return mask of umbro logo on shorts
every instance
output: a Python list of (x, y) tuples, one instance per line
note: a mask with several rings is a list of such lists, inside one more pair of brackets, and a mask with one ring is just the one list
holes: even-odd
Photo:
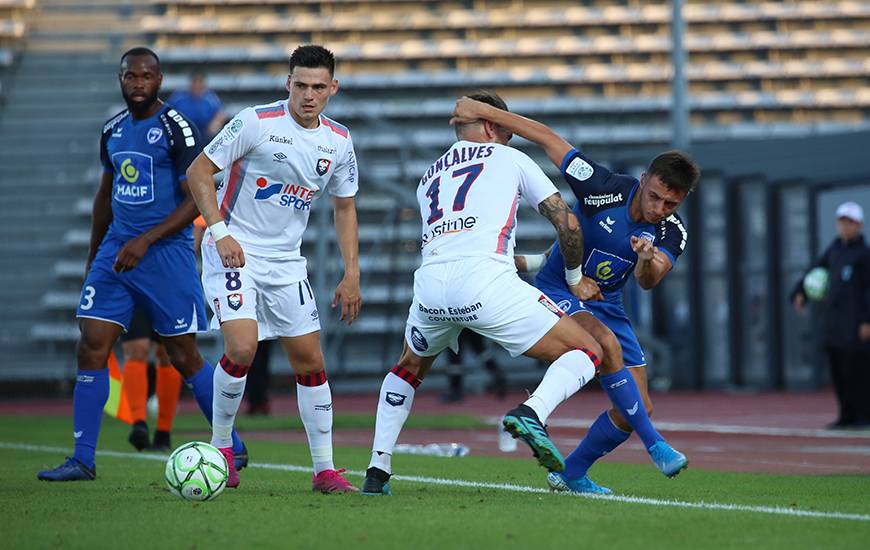
[(399, 406), (403, 405), (407, 397), (406, 395), (401, 394), (393, 392), (387, 392), (385, 398), (386, 403), (392, 406)]

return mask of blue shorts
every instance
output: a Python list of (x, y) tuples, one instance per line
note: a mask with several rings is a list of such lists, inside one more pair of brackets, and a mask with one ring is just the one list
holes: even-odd
[(616, 336), (622, 348), (624, 364), (628, 368), (646, 366), (644, 353), (634, 332), (631, 323), (624, 310), (620, 294), (606, 300), (582, 302), (566, 288), (552, 288), (544, 287), (539, 289), (558, 305), (562, 311), (569, 315), (582, 312), (590, 313), (610, 329)]
[(125, 242), (108, 235), (100, 245), (83, 287), (81, 298), (76, 314), (78, 318), (91, 318), (119, 324), (126, 331), (130, 324), (134, 309), (138, 307), (151, 319), (154, 330), (162, 336), (173, 336), (207, 330), (204, 301), (192, 247), (186, 242), (159, 242), (151, 246), (134, 269), (123, 273), (115, 273), (112, 269), (118, 252)]

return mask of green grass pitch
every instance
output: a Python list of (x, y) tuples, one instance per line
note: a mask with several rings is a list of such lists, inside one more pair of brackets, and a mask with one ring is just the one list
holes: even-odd
[[(621, 493), (648, 500), (633, 502), (499, 488), (495, 484), (544, 488), (544, 471), (532, 460), (492, 457), (445, 458), (399, 455), (393, 459), (397, 474), (417, 478), (393, 480), (394, 497), (312, 494), (309, 472), (281, 470), (282, 465), (311, 466), (306, 445), (250, 440), (252, 467), (243, 471), (241, 488), (227, 491), (213, 502), (188, 503), (169, 494), (162, 479), (163, 461), (132, 450), (126, 442), (127, 426), (105, 417), (99, 450), (117, 453), (99, 456), (97, 482), (55, 483), (37, 482), (36, 471), (61, 463), (64, 454), (43, 447), (71, 448), (71, 420), (57, 417), (0, 416), (0, 502), (4, 508), (3, 548), (317, 548), (389, 548), (421, 550), (431, 548), (716, 548), (866, 548), (870, 537), (870, 476), (799, 476), (725, 473), (690, 469), (672, 481), (664, 478), (650, 465), (626, 465), (603, 461), (593, 469), (595, 479)], [(351, 471), (350, 480), (360, 486), (369, 455), (368, 449), (338, 447), (335, 462)], [(200, 418), (179, 417), (174, 443), (208, 439)], [(463, 416), (411, 416), (411, 424), (420, 427), (469, 425), (479, 421)], [(298, 420), (240, 419), (242, 429), (300, 429)], [(336, 426), (372, 430), (373, 418), (368, 416), (337, 415)], [(702, 502), (745, 507), (740, 509), (690, 507)], [(816, 511), (820, 517), (788, 515), (788, 510)], [(665, 505), (664, 500), (690, 504)]]

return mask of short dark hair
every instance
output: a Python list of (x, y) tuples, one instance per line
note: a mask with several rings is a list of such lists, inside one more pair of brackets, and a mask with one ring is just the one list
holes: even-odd
[(485, 103), (505, 111), (509, 111), (506, 103), (496, 92), (480, 89), (467, 95), (468, 98)]
[(660, 154), (652, 161), (647, 170), (648, 176), (658, 176), (664, 185), (671, 189), (689, 193), (695, 190), (700, 174), (700, 169), (687, 153), (676, 150), (672, 150)]
[(330, 76), (334, 76), (335, 64), (335, 60), (334, 55), (331, 51), (320, 45), (303, 45), (296, 48), (292, 53), (289, 60), (289, 71), (291, 74), (296, 66), (308, 68), (326, 68), (329, 72)]
[(149, 48), (142, 46), (137, 46), (139, 47), (134, 47), (128, 50), (121, 56), (120, 60), (120, 64), (123, 64), (126, 58), (130, 56), (142, 56), (147, 55), (153, 57), (158, 65), (158, 69), (160, 69), (160, 60), (158, 56), (154, 51)]

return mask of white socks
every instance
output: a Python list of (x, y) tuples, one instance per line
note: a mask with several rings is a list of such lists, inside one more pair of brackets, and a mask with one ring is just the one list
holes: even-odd
[(523, 403), (535, 411), (541, 423), (545, 424), (547, 419), (556, 407), (578, 391), (595, 376), (595, 366), (589, 355), (584, 351), (578, 349), (570, 351), (564, 354), (551, 364), (541, 382), (529, 399)]
[[(297, 397), (299, 412), (307, 434), (315, 475), (326, 470), (334, 470), (332, 437), (333, 419), (333, 412), (331, 390), (324, 373), (318, 373), (314, 375), (297, 376)], [(318, 385), (306, 385), (299, 380), (315, 378), (315, 382), (323, 381)]]
[[(239, 377), (232, 376), (225, 371), (223, 366), (219, 365), (214, 369), (213, 379), (214, 389), (212, 408), (213, 415), (212, 422), (212, 437), (211, 444), (218, 448), (225, 448), (232, 447), (232, 433), (235, 418), (242, 400), (246, 382), (246, 375)], [(243, 371), (247, 373), (247, 367)]]
[(413, 402), (415, 391), (421, 382), (414, 375), (402, 367), (396, 366), (386, 375), (380, 391), (377, 412), (372, 457), (369, 467), (376, 467), (388, 473), (392, 473), (391, 466), (391, 457), (400, 432), (410, 412)]

